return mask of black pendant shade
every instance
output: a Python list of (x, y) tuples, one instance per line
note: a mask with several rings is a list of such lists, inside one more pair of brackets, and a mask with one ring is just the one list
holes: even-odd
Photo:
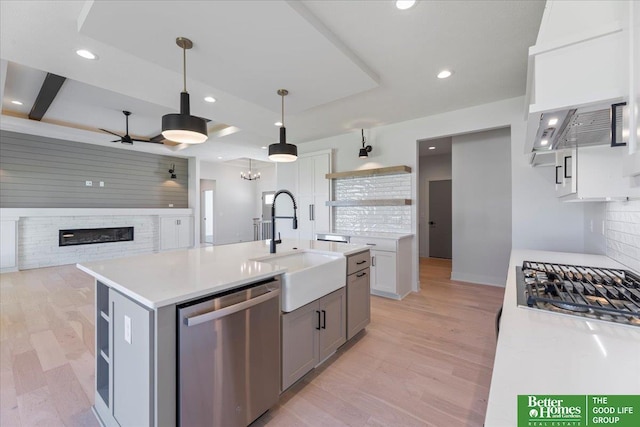
[(276, 162), (294, 162), (297, 158), (297, 146), (286, 142), (286, 129), (284, 123), (284, 98), (289, 92), (285, 89), (279, 89), (276, 93), (282, 97), (282, 118), (279, 136), (279, 143), (276, 143), (269, 145), (268, 156), (269, 159)]
[(162, 135), (168, 140), (180, 143), (191, 144), (198, 144), (206, 141), (208, 137), (206, 121), (202, 118), (190, 115), (190, 104), (189, 95), (186, 89), (186, 50), (192, 48), (193, 44), (190, 40), (179, 36), (176, 40), (176, 44), (183, 49), (183, 72), (184, 88), (180, 95), (180, 113), (167, 114), (162, 117)]
[(162, 133), (164, 137), (172, 141), (184, 143), (193, 144), (204, 142), (208, 138), (206, 121), (199, 117), (190, 115), (189, 96), (188, 92), (181, 92), (180, 97), (180, 113), (165, 114), (162, 118)]
[(280, 138), (279, 143), (270, 145), (268, 152), (269, 159), (273, 160), (277, 162), (289, 162), (297, 160), (297, 146), (292, 144), (286, 143), (286, 129), (284, 126), (280, 128)]

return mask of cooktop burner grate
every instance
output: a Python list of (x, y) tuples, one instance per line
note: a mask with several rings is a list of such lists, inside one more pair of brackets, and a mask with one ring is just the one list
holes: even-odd
[(524, 261), (522, 267), (518, 267), (518, 304), (563, 313), (640, 326), (640, 277), (626, 270)]

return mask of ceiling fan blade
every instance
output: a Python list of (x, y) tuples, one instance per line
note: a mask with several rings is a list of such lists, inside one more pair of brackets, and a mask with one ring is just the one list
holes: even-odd
[(119, 137), (122, 138), (122, 136), (118, 134), (111, 131), (105, 129), (99, 128), (99, 130)]
[(154, 143), (161, 144), (163, 143), (160, 141), (154, 141), (147, 139), (141, 139), (133, 138), (130, 140), (138, 142)]
[(161, 134), (159, 134), (155, 136), (151, 138), (150, 138), (149, 142), (158, 143), (162, 143), (165, 139), (165, 137)]
[(122, 139), (119, 139), (115, 140), (109, 142), (115, 143), (116, 142), (120, 142), (121, 140)]

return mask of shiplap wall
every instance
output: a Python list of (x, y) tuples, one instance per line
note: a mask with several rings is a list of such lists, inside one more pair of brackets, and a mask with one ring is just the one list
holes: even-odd
[[(145, 153), (129, 150), (4, 131), (0, 131), (0, 208), (168, 208), (171, 204), (176, 208), (188, 208), (188, 161), (182, 158)], [(168, 171), (173, 163), (176, 168), (177, 179), (171, 180)], [(86, 186), (86, 181), (92, 181), (93, 186)], [(104, 187), (99, 186), (100, 181), (104, 182)]]

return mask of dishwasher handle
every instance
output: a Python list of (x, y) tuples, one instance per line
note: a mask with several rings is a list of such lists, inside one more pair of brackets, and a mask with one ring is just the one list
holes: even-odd
[(201, 314), (191, 317), (186, 317), (184, 320), (185, 325), (188, 327), (194, 326), (202, 323), (218, 319), (244, 310), (279, 296), (280, 294), (280, 289), (275, 289), (254, 298), (220, 309)]

